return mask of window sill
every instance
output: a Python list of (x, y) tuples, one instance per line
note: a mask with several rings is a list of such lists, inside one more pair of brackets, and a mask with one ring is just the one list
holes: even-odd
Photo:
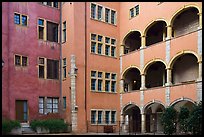
[(38, 37), (38, 41), (46, 42), (50, 43), (61, 44), (57, 42), (54, 42), (46, 40), (40, 39)]
[(39, 5), (44, 6), (57, 10), (59, 10), (59, 6), (58, 8), (50, 6), (51, 5), (45, 5), (41, 3), (38, 3)]
[(110, 56), (102, 54), (93, 53), (91, 52), (92, 55), (97, 55), (105, 57), (108, 57), (113, 59), (117, 59), (118, 58), (114, 56)]
[(90, 17), (90, 19), (96, 21), (110, 25), (117, 27), (117, 25), (116, 24), (108, 23), (103, 20), (101, 20), (95, 19)]
[(117, 94), (117, 92), (111, 92), (103, 91), (91, 90), (91, 92), (96, 93), (104, 93), (113, 94)]
[(92, 126), (107, 126), (118, 125), (115, 123), (108, 124), (106, 123), (97, 123), (99, 124), (95, 123), (91, 123)]

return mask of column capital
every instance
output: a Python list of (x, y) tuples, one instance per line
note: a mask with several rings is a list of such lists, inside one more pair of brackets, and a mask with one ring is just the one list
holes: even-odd
[(172, 25), (168, 25), (165, 27), (172, 27)]
[(143, 38), (141, 37), (146, 37), (146, 35), (143, 35), (139, 37)]
[(167, 70), (172, 70), (172, 68), (168, 67), (169, 68), (164, 68)]
[(202, 16), (202, 12), (198, 13), (197, 14), (197, 15)]
[(123, 44), (119, 45), (124, 47), (126, 45)]

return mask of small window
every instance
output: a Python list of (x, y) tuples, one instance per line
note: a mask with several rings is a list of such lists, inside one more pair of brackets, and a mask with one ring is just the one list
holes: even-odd
[(66, 21), (64, 21), (63, 24), (63, 42), (66, 42)]
[(58, 75), (59, 71), (59, 61), (57, 60), (53, 60), (47, 59), (47, 78), (50, 79), (58, 79), (59, 73)]
[(91, 124), (95, 124), (96, 122), (96, 112), (97, 111), (93, 110), (91, 112)]
[(108, 124), (109, 124), (110, 118), (110, 111), (105, 111), (105, 123)]
[(44, 39), (44, 20), (42, 19), (38, 19), (38, 38), (40, 39)]
[(66, 58), (64, 58), (63, 61), (63, 78), (66, 78)]
[(96, 52), (96, 42), (91, 42), (91, 52), (94, 53)]
[(95, 19), (96, 17), (96, 5), (92, 3), (91, 4), (91, 18)]
[(47, 21), (47, 40), (53, 42), (58, 42), (58, 24), (51, 22)]
[(110, 78), (110, 73), (105, 73), (105, 78), (108, 79)]
[(101, 42), (102, 42), (102, 36), (98, 35), (98, 41)]
[(40, 114), (44, 114), (44, 97), (39, 97), (39, 112)]
[(139, 6), (138, 4), (135, 8), (135, 12), (136, 16), (139, 14)]
[(110, 9), (105, 8), (105, 22), (109, 23), (110, 13)]
[(110, 47), (111, 46), (107, 45), (105, 47), (105, 55), (109, 56), (110, 54)]
[(96, 79), (91, 79), (91, 90), (96, 90)]
[(103, 119), (102, 115), (102, 111), (98, 111), (98, 124), (101, 124), (102, 122), (102, 117)]
[(22, 56), (22, 66), (27, 66), (28, 65), (27, 62), (28, 64), (27, 57)]
[(96, 40), (96, 34), (91, 34), (91, 40)]
[(111, 44), (114, 45), (116, 44), (116, 40), (115, 39), (111, 39)]
[(91, 71), (91, 77), (96, 77), (96, 71)]
[(38, 25), (44, 26), (44, 20), (40, 19), (38, 19)]
[(58, 8), (58, 2), (53, 2), (53, 6), (56, 8)]
[(102, 7), (100, 6), (98, 6), (98, 20), (102, 20)]
[(44, 62), (44, 58), (39, 58), (38, 63), (39, 70), (38, 74), (39, 72), (38, 77), (41, 78), (45, 78), (45, 70), (44, 72), (45, 67)]
[(63, 97), (63, 108), (66, 109), (66, 97)]
[(15, 64), (16, 66), (20, 66), (21, 64), (21, 56), (17, 55), (15, 55)]
[(27, 16), (22, 15), (22, 24), (23, 26), (27, 26)]
[(134, 17), (134, 8), (130, 9), (130, 16), (131, 18)]
[(109, 44), (110, 42), (110, 38), (106, 37), (105, 38), (105, 43)]
[(104, 74), (102, 72), (98, 72), (98, 78), (102, 78), (102, 74)]
[(111, 10), (111, 24), (116, 24), (115, 19), (116, 21), (116, 11)]
[(20, 14), (14, 13), (14, 23), (16, 24), (20, 24)]

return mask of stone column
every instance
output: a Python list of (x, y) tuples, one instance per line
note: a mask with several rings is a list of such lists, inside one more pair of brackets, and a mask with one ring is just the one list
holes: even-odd
[(142, 49), (146, 47), (146, 36), (144, 35), (142, 36), (141, 37), (141, 45), (140, 49)]
[(198, 13), (199, 17), (199, 27), (202, 28), (202, 13)]
[(146, 116), (144, 112), (142, 115), (141, 113), (141, 132), (144, 133), (146, 132)]
[(124, 79), (121, 79), (120, 82), (120, 93), (123, 93), (124, 91)]
[(124, 51), (125, 45), (121, 45), (120, 48), (120, 56), (123, 55), (124, 55)]
[(199, 64), (198, 77), (197, 81), (202, 81), (202, 61), (199, 61), (198, 64)]
[(172, 69), (171, 68), (167, 68), (167, 83), (164, 85), (168, 86), (172, 85)]
[(167, 40), (170, 39), (171, 39), (172, 35), (172, 29), (171, 25), (166, 26), (167, 28)]
[(145, 74), (141, 74), (141, 86), (140, 90), (146, 89), (145, 84)]

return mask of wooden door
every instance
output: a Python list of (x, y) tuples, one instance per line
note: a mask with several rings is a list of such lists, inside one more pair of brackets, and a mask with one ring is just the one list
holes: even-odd
[(16, 120), (20, 121), (21, 122), (27, 122), (28, 118), (28, 111), (27, 100), (16, 100)]

